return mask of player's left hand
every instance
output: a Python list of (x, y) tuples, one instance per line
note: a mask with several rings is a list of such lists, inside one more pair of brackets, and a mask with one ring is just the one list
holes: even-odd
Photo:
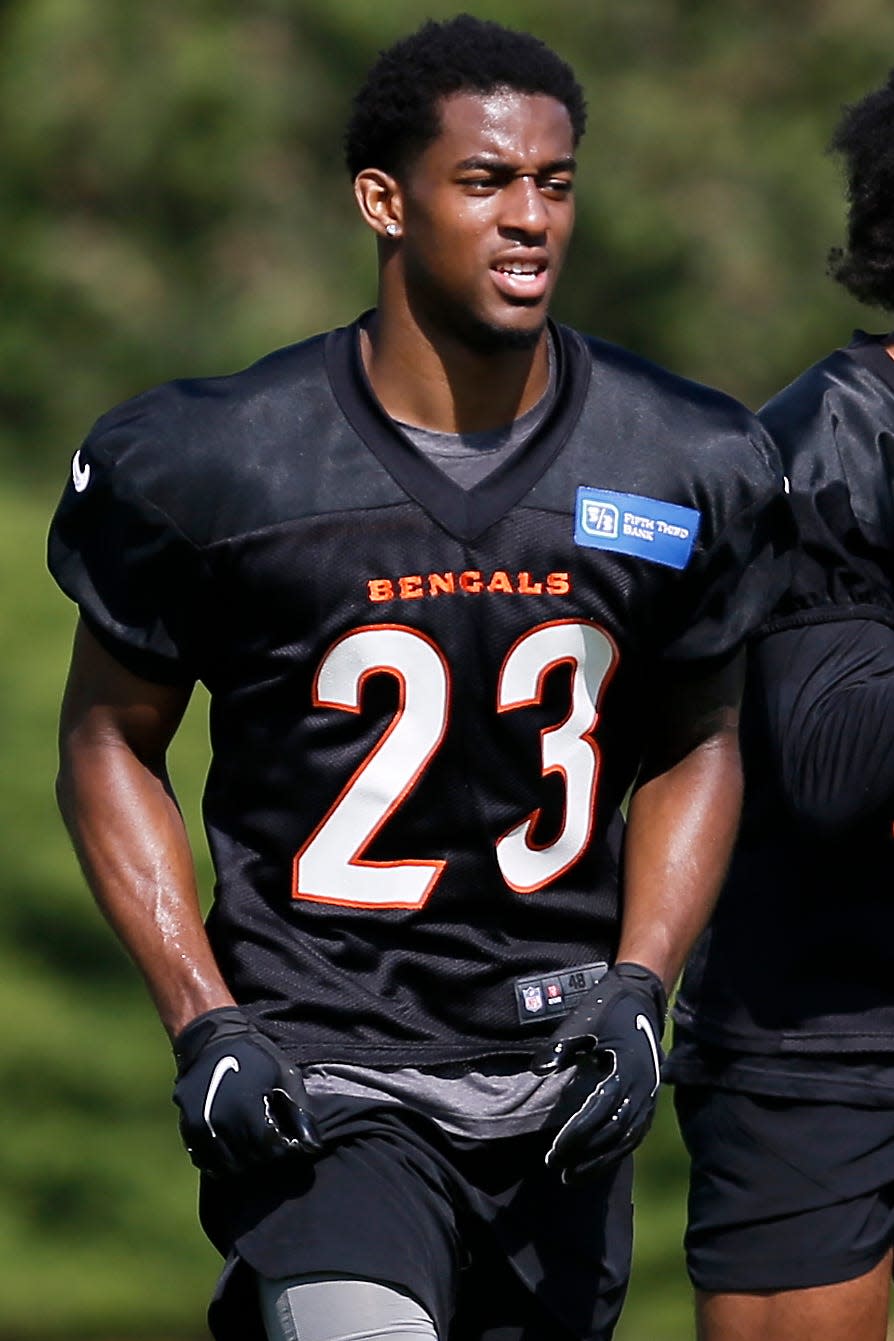
[(660, 1081), (661, 1045), (667, 1002), (662, 982), (649, 968), (633, 963), (616, 963), (576, 1008), (561, 1022), (550, 1040), (534, 1057), (531, 1068), (540, 1075), (575, 1068), (553, 1113), (562, 1124), (547, 1154), (546, 1165), (560, 1172), (564, 1182), (572, 1184), (603, 1173), (634, 1149), (646, 1133), (653, 1118)]

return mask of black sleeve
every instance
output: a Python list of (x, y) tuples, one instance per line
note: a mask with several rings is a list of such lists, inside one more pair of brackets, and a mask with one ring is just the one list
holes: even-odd
[(795, 533), (781, 465), (771, 440), (759, 430), (735, 457), (735, 465), (702, 508), (702, 531), (692, 560), (682, 576), (680, 592), (667, 617), (673, 621), (663, 634), (663, 657), (673, 664), (728, 657), (763, 625), (790, 582), (790, 555)]
[(894, 588), (892, 580), (890, 547), (871, 537), (871, 528), (856, 517), (850, 492), (842, 481), (833, 480), (809, 493), (798, 488), (794, 481), (790, 500), (798, 538), (792, 559), (790, 583), (766, 627), (767, 632), (833, 619), (857, 617), (894, 624)]
[[(798, 536), (791, 582), (767, 630), (806, 625), (826, 619), (854, 617), (894, 624), (894, 496), (891, 489), (891, 425), (894, 421), (892, 386), (862, 361), (858, 351), (838, 351), (805, 373), (764, 407), (760, 416), (776, 442), (789, 483)], [(894, 361), (877, 348), (887, 378), (894, 372)]]
[(100, 434), (86, 442), (75, 458), (73, 472), (53, 520), (48, 541), (48, 567), (60, 587), (78, 606), (83, 619), (111, 654), (135, 674), (159, 683), (191, 683), (200, 676), (203, 639), (205, 570), (201, 554), (162, 510), (142, 495), (140, 488), (140, 450), (132, 448), (113, 454)]
[(863, 618), (841, 618), (769, 634), (753, 646), (751, 667), (763, 705), (772, 763), (785, 800), (795, 815), (811, 826), (831, 834), (880, 815), (894, 819), (894, 627)]

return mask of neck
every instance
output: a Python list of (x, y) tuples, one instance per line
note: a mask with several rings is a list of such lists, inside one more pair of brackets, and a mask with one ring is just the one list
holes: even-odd
[(511, 422), (532, 407), (546, 391), (549, 376), (548, 335), (545, 328), (535, 346), (527, 349), (474, 350), (455, 336), (423, 331), (417, 323), (398, 320), (379, 307), (370, 326), (361, 333), (361, 350), (365, 369), (374, 392), (388, 415), (402, 422), (443, 432), (466, 433), (489, 431)]

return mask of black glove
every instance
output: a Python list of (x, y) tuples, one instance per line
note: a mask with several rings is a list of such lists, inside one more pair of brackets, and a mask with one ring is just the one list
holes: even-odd
[(633, 963), (618, 963), (609, 971), (576, 1008), (559, 1024), (548, 1044), (535, 1055), (531, 1068), (538, 1074), (549, 1074), (573, 1066), (575, 1070), (554, 1109), (553, 1118), (562, 1124), (547, 1154), (546, 1165), (561, 1172), (563, 1182), (576, 1183), (605, 1172), (638, 1145), (652, 1123), (660, 1080), (661, 1045), (667, 1002), (662, 982), (651, 970)]
[(300, 1072), (271, 1040), (258, 1030), (238, 1007), (222, 1007), (206, 1012), (190, 1022), (174, 1040), (174, 1053), (178, 1070), (173, 1099), (180, 1109), (180, 1134), (196, 1167), (210, 1174), (237, 1173), (290, 1152), (311, 1155), (319, 1152), (322, 1147)]

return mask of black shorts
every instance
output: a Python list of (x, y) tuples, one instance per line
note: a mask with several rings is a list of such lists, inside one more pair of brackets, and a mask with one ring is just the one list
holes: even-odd
[(228, 1261), (208, 1316), (216, 1341), (262, 1341), (264, 1334), (257, 1305), (254, 1272), (273, 1279), (299, 1275), (353, 1277), (390, 1284), (416, 1298), (431, 1314), (441, 1338), (457, 1341), (524, 1335), (526, 1341), (606, 1341), (612, 1334), (626, 1293), (632, 1242), (631, 1161), (626, 1159), (612, 1175), (577, 1188), (566, 1187), (543, 1163), (548, 1137), (538, 1134), (472, 1142), (446, 1136), (431, 1121), (399, 1107), (331, 1096), (314, 1098), (314, 1109), (327, 1148), (316, 1161), (282, 1159), (247, 1177), (203, 1180), (200, 1208), (203, 1227)]
[(875, 1267), (894, 1241), (894, 1109), (862, 1108), (845, 1104), (763, 1096), (678, 1083), (675, 1099), (682, 1134), (691, 1159), (688, 1224), (685, 1241), (688, 1271), (696, 1288), (713, 1292), (775, 1291), (825, 1285), (852, 1279)]

